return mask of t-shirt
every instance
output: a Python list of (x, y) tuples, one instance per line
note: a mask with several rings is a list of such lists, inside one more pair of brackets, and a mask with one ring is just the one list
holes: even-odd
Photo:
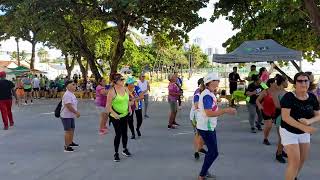
[(229, 74), (229, 81), (230, 87), (237, 87), (237, 82), (233, 82), (231, 81), (236, 81), (240, 80), (240, 77), (238, 73), (233, 72)]
[(12, 99), (12, 90), (15, 86), (14, 83), (8, 80), (4, 79), (0, 79), (0, 100), (5, 100)]
[(62, 106), (61, 117), (64, 118), (74, 118), (76, 117), (76, 113), (75, 115), (74, 113), (69, 111), (68, 108), (65, 107), (65, 104), (69, 104), (69, 102), (76, 111), (77, 111), (77, 104), (78, 102), (76, 96), (71, 92), (67, 90), (63, 96), (62, 101)]
[[(142, 92), (140, 88), (137, 86), (136, 87), (135, 85), (134, 90), (131, 94), (130, 92), (130, 97), (134, 98), (138, 98)], [(132, 110), (137, 110), (142, 109), (142, 101), (140, 100), (137, 101), (136, 100), (132, 106)]]
[(32, 81), (33, 88), (40, 88), (40, 80), (38, 78), (34, 78)]
[(260, 78), (262, 82), (266, 82), (265, 83), (269, 80), (269, 76), (270, 76), (268, 72), (266, 71), (262, 73)]
[(46, 80), (43, 76), (41, 79), (40, 77), (40, 87), (42, 87), (42, 88), (46, 86)]
[[(289, 92), (285, 94), (281, 100), (281, 108), (291, 109), (290, 114), (291, 117), (297, 121), (298, 121), (298, 119), (304, 118), (309, 119), (314, 117), (315, 115), (314, 111), (318, 111), (319, 109), (319, 103), (315, 95), (311, 93), (308, 93), (309, 96), (307, 100), (299, 100), (295, 95), (293, 92)], [(281, 123), (281, 127), (286, 129), (288, 131), (295, 134), (301, 134), (306, 133), (301, 130), (294, 127), (282, 120)]]
[(200, 89), (198, 88), (195, 92), (193, 98), (193, 102), (194, 104), (199, 102), (200, 94)]
[(169, 94), (168, 97), (168, 101), (170, 102), (174, 102), (178, 100), (178, 96), (176, 95), (170, 95), (170, 93), (180, 93), (180, 89), (179, 88), (176, 84), (177, 83), (170, 83), (168, 87)]
[(31, 83), (31, 79), (26, 77), (22, 79), (22, 81), (24, 85), (24, 89), (31, 89), (32, 88)]
[(197, 115), (197, 129), (203, 130), (206, 131), (214, 131), (216, 127), (217, 123), (217, 117), (208, 117), (205, 112), (205, 110), (209, 110), (216, 111), (219, 109), (217, 103), (217, 99), (214, 94), (207, 89), (206, 89), (201, 93), (199, 101), (199, 113), (195, 114)]
[(263, 89), (264, 88), (260, 85), (256, 85), (255, 83), (251, 83), (246, 90), (246, 92), (253, 92), (253, 91), (257, 92), (257, 95), (254, 95), (250, 96), (250, 98), (249, 103), (254, 104), (256, 104), (256, 100)]
[(100, 85), (99, 84), (96, 88), (96, 97), (95, 101), (96, 105), (100, 107), (104, 107), (106, 106), (107, 96), (100, 93), (103, 89), (104, 89), (106, 88)]
[(147, 89), (148, 91), (148, 81), (146, 80), (145, 79), (142, 83), (139, 79), (138, 84), (138, 85), (141, 90), (141, 91), (145, 92), (145, 95), (149, 94), (148, 93)]
[[(254, 75), (258, 75), (260, 73), (257, 71), (250, 71), (248, 75), (249, 78), (253, 77), (251, 76)], [(249, 81), (249, 85), (250, 84), (254, 81)]]

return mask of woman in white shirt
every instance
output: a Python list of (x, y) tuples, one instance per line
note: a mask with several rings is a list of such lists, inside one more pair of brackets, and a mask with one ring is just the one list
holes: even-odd
[(209, 73), (204, 79), (205, 90), (201, 94), (199, 100), (199, 113), (197, 113), (197, 129), (202, 138), (207, 146), (208, 152), (206, 153), (204, 161), (198, 180), (203, 180), (206, 178), (215, 178), (215, 176), (208, 173), (208, 170), (218, 156), (218, 151), (216, 133), (215, 129), (217, 124), (217, 117), (225, 114), (229, 114), (233, 115), (236, 114), (236, 109), (232, 108), (219, 109), (217, 103), (217, 99), (214, 94), (217, 89), (219, 85), (220, 79), (216, 73)]

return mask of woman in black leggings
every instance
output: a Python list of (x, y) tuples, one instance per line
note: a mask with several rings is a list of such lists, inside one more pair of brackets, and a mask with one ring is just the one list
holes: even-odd
[(137, 123), (137, 128), (136, 130), (139, 137), (141, 136), (140, 128), (142, 124), (143, 119), (142, 116), (142, 101), (144, 98), (144, 94), (139, 87), (134, 85), (134, 84), (136, 81), (133, 77), (129, 77), (126, 82), (130, 95), (130, 103), (132, 111), (132, 113), (129, 117), (129, 127), (132, 134), (131, 139), (135, 139), (134, 122), (133, 115), (135, 111), (136, 115)]
[(114, 86), (109, 92), (107, 98), (107, 106), (111, 123), (112, 123), (115, 130), (114, 148), (115, 148), (114, 160), (115, 162), (119, 162), (120, 161), (119, 154), (118, 152), (121, 138), (122, 138), (123, 149), (122, 155), (128, 157), (132, 154), (128, 151), (127, 147), (128, 137), (127, 133), (128, 119), (130, 113), (131, 115), (131, 108), (129, 104), (129, 94), (128, 90), (124, 85), (124, 81), (125, 79), (119, 74), (112, 74), (111, 78), (114, 84)]

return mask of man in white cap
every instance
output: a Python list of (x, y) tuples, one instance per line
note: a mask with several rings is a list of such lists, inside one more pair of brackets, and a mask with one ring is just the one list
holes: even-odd
[(140, 76), (140, 77), (138, 81), (138, 85), (144, 95), (144, 116), (145, 118), (149, 118), (148, 114), (147, 113), (148, 107), (148, 103), (150, 88), (149, 82), (146, 80), (145, 79), (145, 75), (143, 72)]

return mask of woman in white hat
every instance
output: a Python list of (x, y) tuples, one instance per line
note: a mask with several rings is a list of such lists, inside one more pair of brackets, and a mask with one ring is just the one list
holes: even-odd
[(219, 85), (220, 79), (216, 73), (210, 73), (204, 77), (204, 82), (205, 90), (201, 94), (199, 100), (199, 113), (197, 113), (198, 118), (197, 119), (197, 128), (199, 133), (207, 146), (208, 150), (205, 156), (204, 162), (198, 179), (203, 180), (206, 178), (215, 178), (215, 176), (208, 173), (208, 170), (218, 156), (218, 151), (216, 133), (215, 129), (217, 124), (217, 117), (227, 113), (232, 115), (236, 114), (236, 109), (232, 108), (218, 108), (217, 102), (217, 98), (215, 97), (214, 93), (217, 89)]

